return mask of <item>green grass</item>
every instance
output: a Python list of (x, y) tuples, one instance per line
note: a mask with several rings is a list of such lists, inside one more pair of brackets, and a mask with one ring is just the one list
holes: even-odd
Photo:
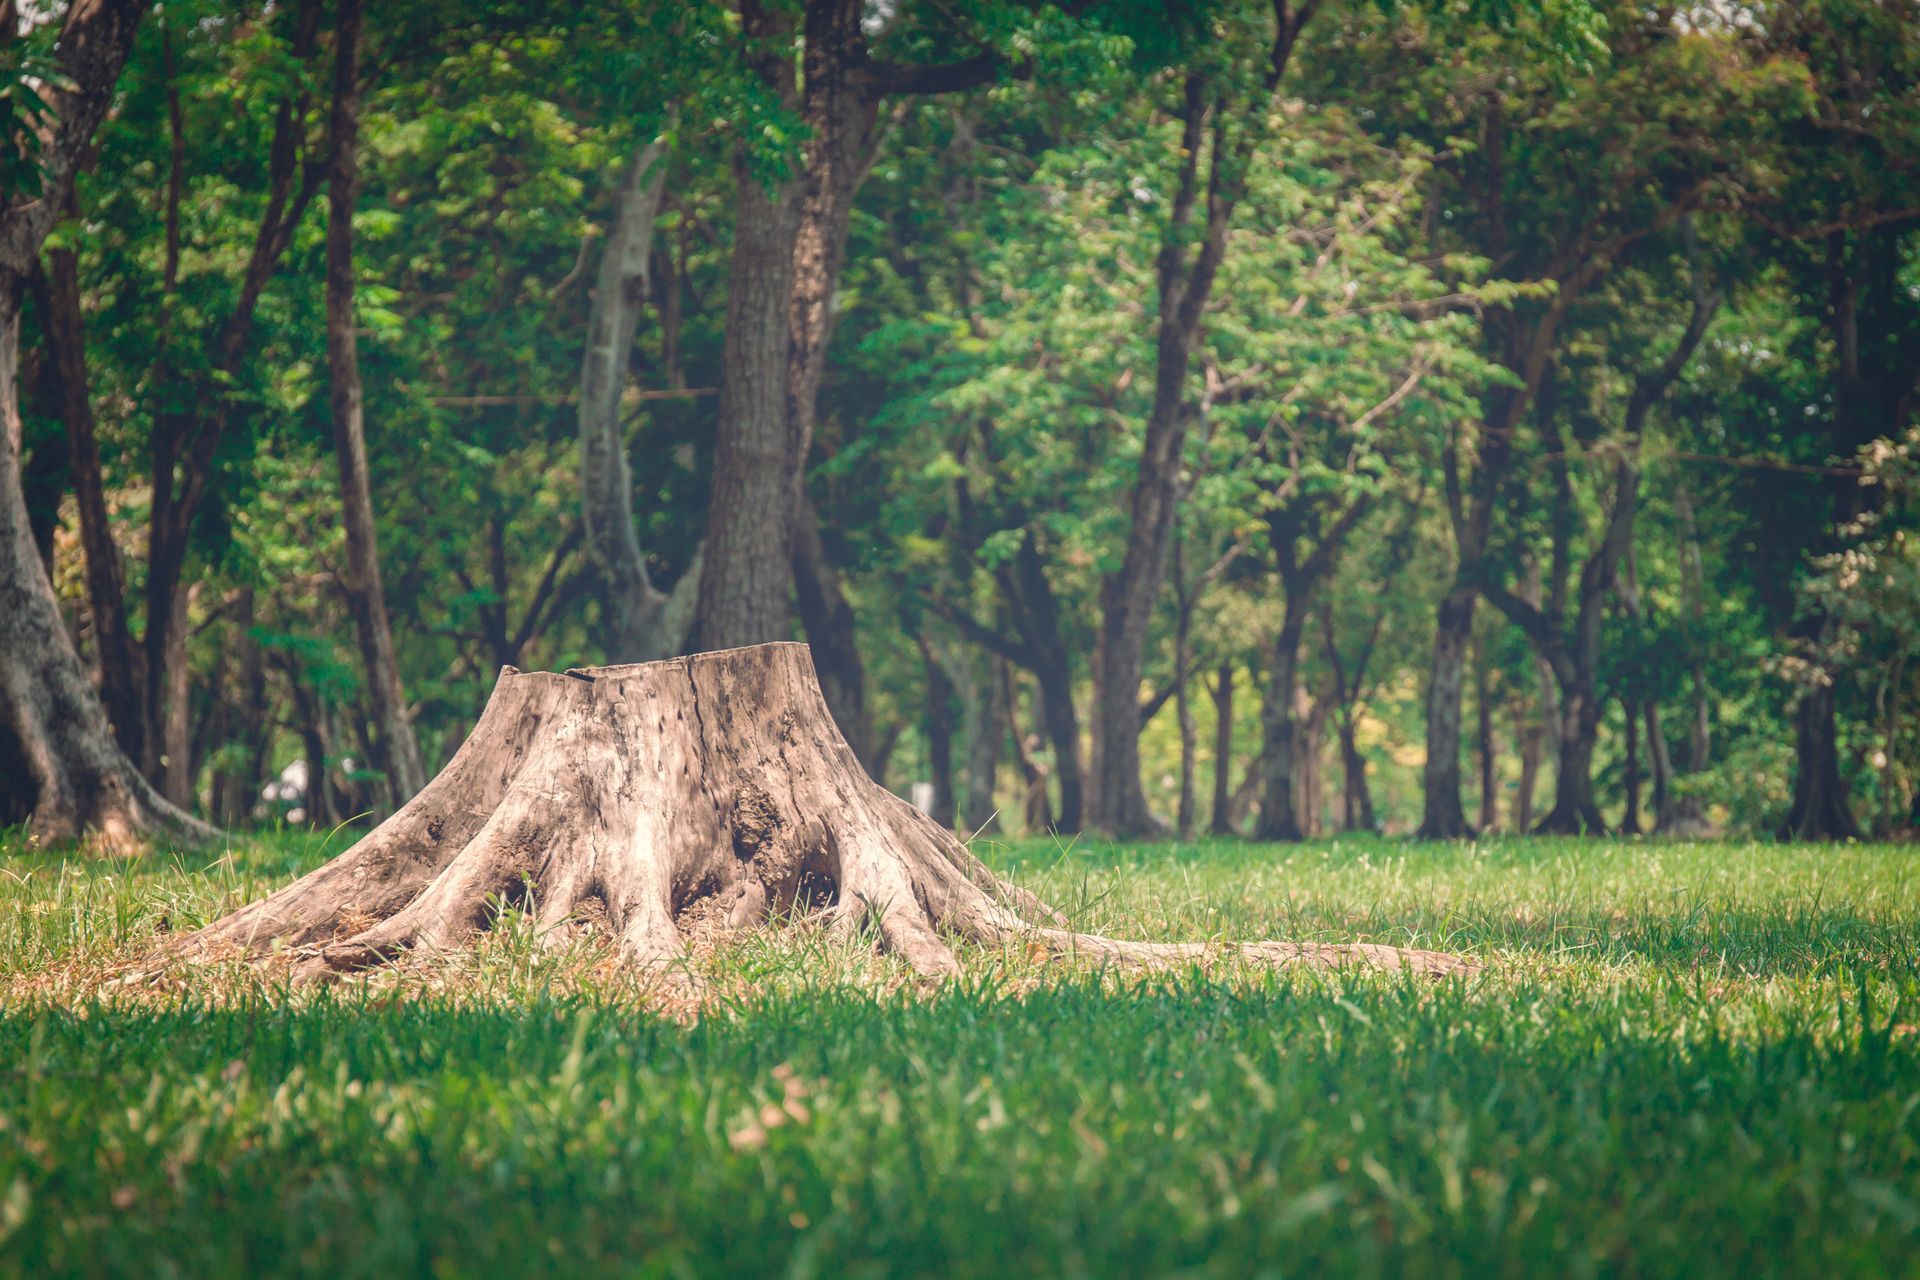
[(1914, 848), (1521, 841), (1432, 846), (1345, 839), (1290, 848), (1222, 843), (1124, 848), (1034, 841), (981, 851), (1088, 927), (1136, 937), (1291, 937), (1407, 943), (1470, 952), (1489, 966), (1477, 978), (1431, 983), (1370, 974), (1256, 973), (1234, 966), (1141, 978), (1049, 965), (1019, 952), (965, 952), (962, 982), (929, 990), (884, 959), (803, 933), (747, 937), (706, 958), (716, 995), (698, 1017), (670, 1017), (595, 951), (551, 953), (515, 923), (459, 959), (314, 994), (229, 968), (111, 986), (162, 927), (186, 928), (317, 863), (328, 842), (296, 835), (236, 847), (228, 856), (100, 862), (0, 845), (0, 1275), (642, 1276), (1849, 1275), (1920, 1275), (1920, 851)]

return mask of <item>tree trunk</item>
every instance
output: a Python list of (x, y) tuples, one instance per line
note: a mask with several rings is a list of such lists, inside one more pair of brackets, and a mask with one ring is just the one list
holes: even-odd
[(1680, 825), (1673, 780), (1673, 767), (1658, 702), (1649, 698), (1643, 705), (1643, 720), (1647, 745), (1654, 815), (1654, 833), (1671, 834)]
[[(210, 377), (189, 391), (171, 390), (156, 411), (150, 439), (152, 496), (148, 527), (143, 712), (147, 733), (142, 766), (150, 778), (162, 778), (161, 756), (168, 752), (160, 733), (169, 691), (179, 686), (168, 672), (185, 657), (186, 595), (183, 579), (195, 516), (213, 472), (220, 444), (242, 399), (232, 392), (240, 379), (260, 301), (316, 191), (322, 166), (301, 165), (299, 152), (306, 139), (307, 78), (294, 75), (294, 86), (277, 106), (267, 160), (266, 204), (242, 277), (235, 305), (212, 344)], [(303, 67), (316, 46), (322, 6), (318, 0), (297, 0), (292, 9), (290, 53)], [(174, 370), (164, 348), (153, 374), (156, 384), (165, 385)], [(196, 404), (192, 419), (171, 406), (173, 402)]]
[(793, 546), (793, 573), (798, 609), (827, 703), (842, 733), (864, 764), (870, 764), (874, 746), (871, 719), (865, 696), (865, 669), (858, 645), (855, 613), (841, 586), (840, 577), (827, 552), (819, 526), (819, 516), (805, 492), (799, 495)]
[(67, 631), (36, 545), (22, 485), (23, 424), (20, 413), (19, 318), (25, 288), (56, 218), (68, 205), (73, 179), (106, 112), (146, 4), (138, 0), (102, 0), (69, 9), (54, 49), (65, 82), (46, 89), (58, 116), (36, 157), (40, 185), (25, 200), (9, 195), (0, 212), (0, 761), (9, 766), (0, 780), (0, 808), (9, 820), (26, 819), (41, 840), (72, 838), (92, 831), (110, 845), (131, 845), (154, 833), (189, 839), (211, 839), (212, 831), (165, 802), (124, 755)]
[(986, 655), (972, 663), (966, 701), (966, 750), (964, 828), (971, 837), (989, 829), (996, 822), (997, 806), (996, 798), (999, 758), (1008, 723), (997, 661)]
[(1519, 746), (1520, 762), (1520, 775), (1513, 808), (1513, 830), (1518, 833), (1526, 833), (1532, 830), (1534, 800), (1536, 795), (1541, 751), (1545, 730), (1540, 718), (1527, 712), (1523, 700), (1515, 698), (1512, 708), (1515, 735)]
[(1054, 749), (1056, 778), (1059, 798), (1055, 826), (1058, 831), (1068, 833), (1080, 831), (1084, 822), (1083, 791), (1084, 772), (1077, 715), (1074, 702), (1070, 670), (1063, 655), (1054, 655), (1034, 668), (1048, 740)]
[(622, 425), (620, 403), (640, 313), (649, 293), (652, 237), (668, 167), (663, 145), (651, 140), (637, 150), (626, 171), (604, 249), (590, 306), (578, 401), (584, 541), (603, 588), (601, 616), (606, 648), (615, 662), (657, 658), (678, 650), (681, 640), (664, 625), (668, 597), (653, 585), (633, 517), (632, 477)]
[(1493, 832), (1498, 826), (1497, 789), (1497, 757), (1493, 722), (1490, 673), (1485, 639), (1483, 635), (1475, 647), (1476, 746), (1479, 780), (1479, 800), (1480, 830), (1483, 834)]
[[(690, 646), (714, 650), (791, 638), (792, 532), (804, 455), (790, 427), (788, 390), (795, 238), (800, 216), (801, 183), (790, 176), (769, 187), (753, 170), (744, 144), (734, 151), (734, 237), (730, 261), (717, 426), (705, 549)], [(753, 6), (742, 13), (751, 71), (780, 101), (795, 105), (792, 58), (793, 15)]]
[(1784, 832), (1789, 838), (1801, 840), (1838, 840), (1859, 838), (1860, 831), (1851, 809), (1847, 789), (1839, 770), (1836, 691), (1832, 683), (1823, 683), (1804, 691), (1795, 709), (1796, 739), (1795, 795)]
[(1601, 707), (1596, 690), (1584, 682), (1577, 682), (1571, 687), (1561, 684), (1563, 732), (1559, 743), (1554, 804), (1534, 829), (1535, 834), (1607, 834), (1608, 828), (1597, 807), (1592, 780), (1592, 761), (1597, 741)]
[(1210, 833), (1218, 837), (1235, 834), (1230, 818), (1232, 745), (1233, 741), (1234, 675), (1232, 662), (1223, 662), (1218, 669), (1212, 693), (1216, 720)]
[(955, 824), (956, 813), (952, 755), (954, 686), (941, 661), (926, 640), (918, 637), (925, 678), (925, 726), (927, 746), (927, 765), (934, 796), (928, 814), (944, 829), (951, 830)]
[(1896, 657), (1882, 687), (1883, 740), (1880, 767), (1880, 797), (1874, 828), (1875, 838), (1883, 840), (1891, 839), (1893, 834), (1893, 816), (1898, 775), (1897, 770), (1898, 739), (1901, 726), (1902, 692), (1907, 654), (1902, 650)]
[(1366, 759), (1358, 747), (1351, 708), (1346, 708), (1339, 720), (1337, 730), (1343, 765), (1343, 829), (1355, 832), (1371, 832), (1379, 829), (1368, 781)]
[[(286, 957), (296, 978), (317, 978), (458, 945), (493, 921), (501, 904), (530, 911), (551, 937), (579, 929), (610, 938), (628, 961), (685, 976), (686, 940), (803, 915), (836, 934), (873, 930), (880, 945), (924, 976), (955, 976), (960, 964), (941, 931), (991, 946), (1036, 946), (1105, 963), (1190, 964), (1221, 952), (1220, 944), (1130, 943), (1074, 932), (1033, 895), (1000, 882), (947, 831), (868, 779), (831, 722), (802, 644), (774, 644), (648, 664), (531, 675), (506, 668), (469, 742), (424, 792), (343, 855), (297, 882), (171, 945), (173, 955)], [(1441, 975), (1475, 968), (1457, 957), (1364, 944), (1244, 943), (1226, 949), (1257, 962), (1328, 967), (1355, 963)]]
[(1424, 812), (1418, 834), (1424, 838), (1458, 838), (1472, 834), (1461, 803), (1460, 741), (1464, 678), (1478, 592), (1472, 586), (1456, 584), (1444, 597), (1438, 609), (1426, 707), (1426, 757), (1423, 769)]
[(1266, 742), (1263, 793), (1254, 835), (1262, 840), (1297, 841), (1306, 837), (1299, 810), (1303, 797), (1297, 795), (1295, 785), (1302, 726), (1298, 722), (1296, 703), (1301, 640), (1308, 615), (1309, 598), (1304, 590), (1287, 589), (1283, 619), (1273, 647), (1270, 672), (1262, 706), (1263, 731)]
[(999, 666), (1000, 678), (1018, 765), (1024, 786), (1023, 829), (1029, 835), (1053, 830), (1054, 822), (1047, 787), (1047, 769), (1034, 755), (1041, 738), (1039, 734), (1029, 735), (1023, 730), (1018, 688), (1013, 665), (1004, 661)]
[(303, 798), (304, 818), (307, 825), (328, 828), (335, 824), (336, 813), (329, 769), (329, 740), (325, 704), (320, 691), (309, 688), (297, 663), (288, 660), (283, 670), (292, 698), (307, 774), (306, 789)]
[(1173, 688), (1180, 744), (1179, 779), (1176, 807), (1176, 832), (1182, 840), (1192, 839), (1196, 828), (1195, 776), (1197, 745), (1197, 731), (1189, 694), (1189, 660), (1191, 623), (1195, 600), (1186, 583), (1183, 542), (1176, 533), (1174, 570), (1177, 596), (1177, 611), (1174, 653)]
[(237, 732), (230, 735), (239, 758), (222, 767), (216, 777), (216, 790), (211, 812), (215, 820), (226, 826), (234, 826), (248, 819), (259, 794), (271, 737), (264, 655), (252, 632), (255, 625), (255, 591), (244, 587), (235, 609), (235, 641), (237, 674), (233, 691), (238, 697)]
[(49, 249), (41, 299), (50, 364), (55, 376), (60, 410), (67, 429), (71, 471), (85, 562), (88, 604), (101, 701), (121, 748), (131, 760), (140, 760), (144, 749), (141, 655), (134, 642), (126, 615), (124, 577), (118, 549), (113, 540), (87, 374), (84, 324), (75, 250), (67, 247)]
[(1675, 486), (1673, 503), (1681, 544), (1683, 606), (1693, 627), (1693, 643), (1690, 647), (1691, 709), (1688, 724), (1686, 768), (1688, 773), (1703, 773), (1710, 765), (1711, 735), (1710, 699), (1703, 653), (1705, 594), (1704, 568), (1691, 493), (1684, 483)]
[(327, 338), (333, 430), (346, 538), (346, 571), (340, 580), (356, 629), (385, 772), (397, 803), (405, 801), (425, 786), (425, 774), (397, 668), (380, 570), (363, 423), (363, 408), (354, 313), (355, 283), (352, 220), (358, 185), (357, 162), (359, 118), (358, 46), (363, 15), (362, 0), (340, 0), (337, 12), (334, 91), (331, 109), (326, 282)]
[(1631, 836), (1643, 834), (1640, 809), (1640, 790), (1642, 783), (1639, 722), (1641, 709), (1629, 699), (1621, 702), (1624, 721), (1624, 754), (1623, 777), (1624, 805), (1623, 815), (1619, 830), (1621, 834)]
[(164, 672), (162, 715), (159, 738), (162, 753), (158, 761), (163, 795), (171, 803), (183, 809), (190, 807), (194, 781), (191, 754), (191, 672), (187, 651), (187, 629), (194, 605), (201, 598), (201, 585), (195, 582), (184, 591), (178, 626), (170, 633)]
[(18, 396), (18, 317), (24, 281), (17, 275), (0, 280), (0, 739), (0, 757), (12, 764), (0, 786), (0, 820), (27, 822), (37, 839), (54, 842), (92, 835), (109, 848), (131, 849), (151, 835), (210, 840), (213, 832), (165, 801), (122, 752), (70, 638), (32, 536), (21, 485), (22, 424)]
[(1329, 699), (1323, 696), (1309, 700), (1302, 690), (1297, 720), (1294, 798), (1299, 826), (1304, 835), (1311, 837), (1324, 833), (1323, 817), (1325, 796), (1323, 760), (1326, 727), (1329, 719)]

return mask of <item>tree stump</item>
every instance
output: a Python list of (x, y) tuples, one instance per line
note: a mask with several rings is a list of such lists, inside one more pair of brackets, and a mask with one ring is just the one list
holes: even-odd
[(1012, 942), (1132, 964), (1178, 963), (1237, 951), (1257, 960), (1333, 965), (1357, 963), (1443, 975), (1476, 967), (1455, 956), (1363, 944), (1242, 943), (1226, 945), (1127, 942), (1072, 932), (1046, 904), (997, 878), (948, 831), (868, 778), (828, 714), (805, 644), (773, 643), (648, 663), (535, 674), (505, 667), (482, 718), (450, 764), (407, 805), (341, 856), (278, 892), (182, 938), (176, 948), (194, 956), (289, 954), (297, 978), (364, 969), (414, 951), (455, 947), (491, 923), (504, 904), (528, 912), (542, 928), (581, 922), (607, 931), (625, 957), (641, 965), (673, 966), (685, 955), (680, 920), (719, 915), (734, 929), (805, 917), (842, 930), (874, 929), (879, 945), (928, 977), (958, 972), (950, 937), (990, 944)]

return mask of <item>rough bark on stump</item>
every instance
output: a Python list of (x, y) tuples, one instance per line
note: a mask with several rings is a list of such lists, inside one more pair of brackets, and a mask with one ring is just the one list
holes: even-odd
[(999, 881), (948, 832), (867, 777), (829, 716), (805, 644), (779, 642), (651, 663), (550, 674), (505, 669), (480, 723), (447, 768), (405, 807), (345, 854), (284, 889), (181, 940), (179, 950), (198, 956), (291, 954), (297, 977), (366, 968), (411, 950), (451, 948), (488, 923), (501, 902), (518, 905), (545, 928), (573, 922), (608, 929), (624, 956), (643, 965), (674, 965), (684, 954), (680, 922), (719, 915), (736, 928), (807, 914), (844, 930), (875, 926), (881, 945), (927, 976), (958, 970), (947, 935), (988, 943), (1015, 942), (1136, 964), (1177, 963), (1235, 951), (1255, 960), (1333, 966), (1353, 962), (1439, 974), (1473, 969), (1457, 956), (1368, 945), (1130, 943), (1070, 932), (1036, 897)]

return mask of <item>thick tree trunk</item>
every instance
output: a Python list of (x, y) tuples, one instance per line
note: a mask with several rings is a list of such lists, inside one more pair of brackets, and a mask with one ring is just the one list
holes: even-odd
[(1554, 804), (1533, 830), (1537, 834), (1607, 834), (1608, 828), (1599, 811), (1592, 782), (1592, 760), (1597, 742), (1601, 708), (1596, 690), (1583, 684), (1570, 688), (1562, 685), (1563, 732), (1559, 744)]
[(64, 81), (44, 88), (57, 113), (36, 157), (40, 187), (23, 200), (10, 194), (0, 212), (0, 764), (0, 807), (9, 819), (26, 818), (40, 839), (70, 838), (91, 832), (113, 845), (132, 845), (155, 833), (190, 839), (211, 839), (212, 831), (163, 801), (124, 754), (67, 631), (36, 544), (22, 485), (23, 422), (20, 415), (19, 318), (24, 292), (55, 219), (68, 205), (73, 179), (112, 100), (112, 92), (147, 6), (139, 0), (99, 0), (69, 9), (54, 48)]
[(1235, 834), (1230, 818), (1234, 699), (1234, 675), (1232, 662), (1225, 662), (1219, 666), (1212, 692), (1215, 717), (1215, 739), (1212, 778), (1212, 799), (1209, 830), (1211, 834), (1221, 836)]
[(398, 813), (331, 864), (173, 944), (174, 955), (285, 957), (297, 978), (317, 977), (459, 945), (504, 904), (532, 912), (551, 937), (582, 929), (610, 938), (629, 961), (683, 974), (688, 938), (803, 916), (836, 933), (874, 929), (879, 944), (925, 976), (953, 976), (960, 966), (942, 931), (991, 946), (1037, 946), (1102, 962), (1154, 965), (1193, 963), (1223, 953), (1261, 962), (1334, 966), (1355, 963), (1436, 975), (1473, 969), (1458, 957), (1363, 944), (1135, 944), (1070, 931), (1033, 895), (1000, 882), (949, 833), (868, 778), (830, 721), (804, 645), (773, 644), (642, 665), (532, 675), (506, 669), (476, 730), (445, 771)]
[(124, 577), (118, 549), (113, 539), (87, 375), (84, 323), (75, 251), (67, 246), (48, 250), (42, 311), (60, 410), (67, 429), (71, 472), (85, 562), (89, 612), (101, 701), (122, 750), (133, 760), (140, 760), (145, 746), (140, 653), (126, 617)]
[(397, 668), (380, 570), (363, 421), (363, 405), (354, 322), (355, 282), (352, 217), (358, 189), (357, 157), (360, 101), (358, 45), (363, 16), (362, 0), (341, 0), (337, 9), (334, 89), (331, 109), (327, 247), (327, 341), (333, 429), (346, 539), (346, 570), (340, 582), (356, 627), (383, 767), (396, 802), (403, 802), (425, 786), (425, 774)]
[(1262, 840), (1299, 841), (1307, 833), (1299, 812), (1303, 797), (1295, 793), (1302, 734), (1296, 707), (1300, 648), (1310, 603), (1304, 590), (1287, 590), (1282, 623), (1273, 645), (1269, 678), (1262, 703), (1263, 736), (1265, 740), (1263, 793), (1254, 834)]
[(702, 649), (716, 649), (787, 639), (791, 634), (792, 537), (801, 457), (789, 430), (786, 386), (790, 341), (788, 317), (798, 199), (791, 182), (769, 191), (751, 170), (743, 153), (735, 162), (735, 236), (730, 268), (714, 468), (709, 503), (705, 552), (691, 643)]
[(1835, 840), (1859, 838), (1860, 830), (1852, 811), (1848, 792), (1839, 769), (1836, 690), (1829, 682), (1804, 691), (1795, 709), (1796, 749), (1795, 793), (1783, 834), (1797, 840)]
[(667, 164), (664, 147), (652, 140), (637, 150), (626, 171), (603, 251), (589, 314), (578, 401), (583, 521), (586, 548), (603, 587), (601, 614), (607, 650), (616, 662), (656, 658), (676, 651), (682, 639), (664, 625), (668, 599), (652, 582), (638, 536), (632, 508), (632, 477), (621, 420), (620, 403), (640, 313), (649, 293), (652, 234), (664, 187)]
[(24, 283), (18, 275), (0, 279), (0, 739), (0, 756), (12, 764), (0, 786), (0, 807), (7, 821), (26, 821), (39, 840), (56, 841), (92, 835), (110, 848), (130, 848), (155, 835), (192, 840), (211, 839), (213, 832), (163, 800), (121, 750), (69, 636), (34, 543), (22, 493), (20, 463), (23, 432), (18, 395), (18, 310)]

